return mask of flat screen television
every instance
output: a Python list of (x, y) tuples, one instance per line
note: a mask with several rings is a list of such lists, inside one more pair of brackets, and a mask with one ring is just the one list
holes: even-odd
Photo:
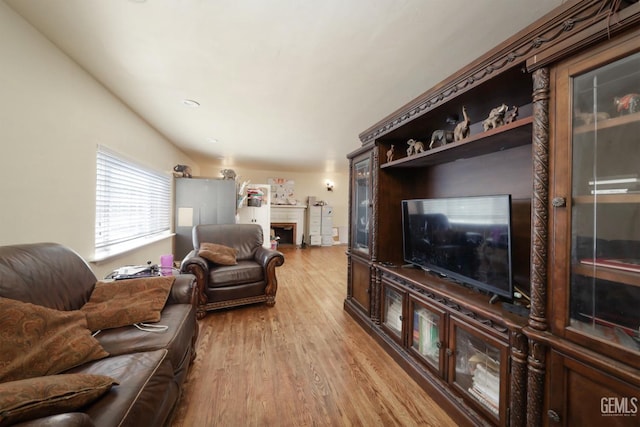
[(405, 262), (432, 271), (493, 294), (511, 299), (513, 291), (511, 253), (511, 199), (508, 195), (402, 200), (403, 253)]

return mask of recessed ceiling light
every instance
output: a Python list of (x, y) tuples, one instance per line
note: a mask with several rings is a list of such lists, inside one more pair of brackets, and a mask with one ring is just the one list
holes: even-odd
[(214, 138), (207, 138), (207, 142), (214, 144), (219, 142), (218, 139)]
[(189, 99), (185, 99), (182, 101), (184, 105), (189, 106), (187, 107), (195, 108), (200, 106), (200, 103), (194, 100)]

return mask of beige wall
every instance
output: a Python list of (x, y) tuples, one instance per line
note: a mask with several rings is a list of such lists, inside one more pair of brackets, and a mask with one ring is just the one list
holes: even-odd
[[(0, 95), (0, 136), (2, 166), (0, 170), (0, 245), (52, 241), (68, 245), (87, 260), (93, 256), (95, 209), (95, 160), (97, 144), (101, 144), (155, 169), (169, 173), (176, 163), (194, 164), (192, 160), (159, 134), (10, 9), (4, 2), (0, 2)], [(172, 240), (168, 239), (92, 267), (100, 278), (117, 266), (159, 261), (159, 255), (172, 251)]]
[[(319, 200), (325, 201), (334, 208), (334, 216), (333, 221), (334, 227), (348, 227), (348, 202), (349, 180), (348, 173), (331, 172), (327, 173), (318, 173), (290, 172), (246, 169), (230, 166), (220, 166), (215, 163), (201, 161), (200, 168), (202, 176), (211, 177), (219, 177), (221, 169), (230, 168), (235, 170), (241, 182), (247, 180), (257, 184), (267, 183), (269, 178), (281, 178), (293, 180), (295, 184), (295, 198), (302, 204), (307, 204), (307, 196), (314, 196)], [(327, 179), (336, 183), (332, 192), (327, 191), (325, 183)]]

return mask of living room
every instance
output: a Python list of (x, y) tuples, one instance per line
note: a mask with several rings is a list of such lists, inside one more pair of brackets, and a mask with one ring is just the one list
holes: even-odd
[[(103, 257), (96, 255), (96, 155), (102, 148), (169, 178), (174, 199), (173, 167), (188, 164), (194, 177), (220, 179), (222, 169), (232, 169), (241, 182), (261, 184), (277, 178), (295, 182), (295, 201), (305, 206), (309, 195), (334, 206), (334, 227), (349, 230), (346, 246), (314, 249), (281, 248), (287, 261), (275, 271), (281, 280), (278, 304), (211, 312), (198, 320), (199, 340), (184, 356), (199, 354), (186, 378), (185, 400), (177, 410), (177, 426), (196, 420), (229, 422), (242, 407), (243, 394), (230, 394), (227, 387), (246, 387), (254, 401), (244, 423), (258, 426), (263, 409), (269, 423), (277, 424), (279, 410), (296, 409), (286, 421), (332, 425), (362, 421), (383, 425), (456, 423), (466, 425), (597, 425), (605, 418), (635, 425), (640, 385), (640, 318), (632, 308), (640, 296), (638, 201), (638, 146), (632, 143), (640, 124), (638, 28), (640, 5), (636, 0), (603, 0), (487, 1), (487, 7), (458, 0), (464, 31), (442, 17), (451, 2), (395, 2), (374, 9), (366, 2), (346, 5), (330, 2), (327, 10), (333, 35), (351, 35), (360, 50), (346, 54), (337, 48), (346, 40), (326, 35), (336, 49), (319, 49), (300, 59), (301, 69), (277, 72), (281, 60), (289, 66), (305, 38), (307, 20), (285, 19), (296, 14), (315, 17), (312, 7), (278, 4), (273, 10), (291, 12), (263, 27), (296, 41), (273, 46), (266, 32), (228, 55), (252, 57), (265, 75), (217, 69), (227, 96), (214, 114), (206, 102), (225, 95), (209, 89), (208, 98), (197, 94), (212, 79), (207, 70), (196, 69), (194, 83), (183, 77), (166, 88), (163, 63), (142, 48), (173, 43), (132, 36), (129, 17), (158, 9), (182, 22), (197, 11), (229, 12), (219, 4), (125, 0), (102, 7), (112, 12), (98, 16), (83, 2), (56, 0), (61, 8), (33, 0), (4, 0), (0, 2), (0, 81), (4, 101), (0, 107), (0, 135), (4, 152), (0, 246), (56, 241), (89, 262), (90, 272), (101, 279), (122, 265), (155, 263), (175, 249), (173, 208), (170, 233), (133, 249)], [(444, 235), (427, 227), (436, 212), (422, 212), (413, 228), (404, 225), (423, 201), (503, 195), (502, 215), (474, 216), (441, 250), (446, 256), (460, 250), (460, 235), (475, 258), (467, 265), (442, 268), (437, 255), (427, 260), (430, 245)], [(54, 37), (66, 33), (63, 22), (75, 29), (71, 38), (92, 40), (94, 34), (138, 49), (119, 56), (109, 43), (74, 43)], [(267, 342), (297, 364), (281, 378), (269, 371)], [(202, 132), (204, 124), (226, 119), (227, 109), (237, 115), (220, 142)], [(302, 404), (283, 402), (270, 409), (267, 395), (281, 384)], [(440, 418), (428, 418), (403, 395), (403, 381), (411, 379), (407, 391)], [(200, 393), (225, 395), (222, 414), (207, 405)], [(236, 342), (227, 333), (240, 325), (251, 330), (252, 342)], [(242, 367), (229, 361), (256, 349), (264, 357)], [(176, 47), (210, 62), (217, 62), (195, 43)], [(129, 99), (122, 92), (134, 74), (141, 91)], [(204, 370), (215, 370), (226, 382), (200, 382)], [(322, 348), (322, 362), (311, 355), (317, 345), (330, 343), (339, 336), (337, 348)], [(499, 269), (504, 288), (484, 286)], [(260, 17), (239, 15), (229, 25), (246, 25)], [(91, 69), (98, 56), (112, 60), (106, 70)], [(311, 325), (301, 312), (327, 319)], [(201, 38), (206, 26), (183, 31)], [(313, 373), (302, 386), (295, 372)], [(381, 411), (369, 416), (359, 412), (368, 405)], [(208, 40), (207, 49), (225, 44), (223, 39)], [(268, 388), (256, 389), (250, 378), (260, 379)], [(73, 19), (76, 6), (88, 19)], [(346, 402), (345, 395), (359, 396), (359, 403)], [(220, 353), (217, 342), (227, 342), (227, 353)], [(465, 122), (467, 133), (453, 134)], [(427, 22), (419, 32), (411, 24)], [(171, 303), (187, 304), (185, 295)], [(343, 378), (329, 378), (334, 368)], [(421, 201), (407, 208), (406, 199)], [(280, 373), (288, 365), (278, 359)]]
[[(426, 88), (419, 78), (396, 94), (386, 87), (382, 90), (391, 100), (365, 102), (368, 118), (359, 113), (352, 116), (358, 120), (330, 143), (340, 147), (338, 152), (323, 154), (321, 160), (307, 154), (306, 139), (295, 133), (289, 149), (280, 153), (283, 158), (301, 158), (315, 165), (314, 170), (302, 169), (294, 159), (284, 169), (264, 167), (264, 162), (250, 160), (238, 165), (221, 159), (219, 154), (195, 157), (176, 145), (146, 120), (143, 113), (135, 111), (12, 9), (12, 2), (1, 2), (3, 106), (1, 130), (6, 161), (1, 172), (3, 178), (2, 195), (3, 205), (11, 208), (2, 211), (2, 243), (53, 241), (67, 244), (88, 260), (94, 259), (95, 170), (96, 146), (103, 146), (143, 165), (168, 174), (176, 164), (190, 165), (193, 176), (217, 178), (223, 168), (233, 168), (240, 177), (255, 183), (265, 183), (268, 178), (286, 178), (296, 182), (296, 198), (305, 205), (307, 196), (316, 196), (318, 200), (327, 200), (335, 209), (334, 227), (347, 227), (348, 173), (347, 153), (358, 147), (357, 133)], [(126, 258), (116, 257), (93, 265), (97, 275), (101, 277), (123, 264), (157, 262), (160, 254), (171, 252), (172, 241), (167, 239), (143, 247), (127, 254)], [(178, 115), (188, 127), (194, 112), (180, 103), (186, 95), (178, 82), (174, 109), (169, 114)], [(483, 44), (490, 47), (522, 26), (510, 21), (511, 30), (494, 31)], [(521, 21), (528, 23), (560, 2), (556, 0), (546, 2)], [(326, 146), (327, 136), (321, 129), (314, 137), (314, 146)], [(126, 0), (120, 7), (137, 10), (151, 5)], [(257, 129), (255, 145), (263, 145), (262, 129)], [(37, 11), (38, 3), (18, 2), (14, 5), (30, 6)], [(326, 180), (335, 182), (333, 192), (326, 192)], [(443, 69), (438, 76), (430, 78), (432, 84), (447, 75)], [(461, 64), (478, 55), (471, 50)], [(245, 151), (244, 156), (251, 160), (254, 156)], [(387, 59), (395, 61), (395, 53)], [(362, 89), (354, 95), (361, 97)], [(403, 73), (408, 65), (399, 68)]]
[[(294, 181), (298, 203), (306, 205), (308, 196), (314, 196), (334, 206), (334, 227), (347, 227), (348, 173), (345, 154), (349, 149), (347, 143), (340, 159), (341, 168), (325, 168), (324, 164), (312, 171), (306, 171), (293, 163), (287, 170), (269, 169), (262, 164), (248, 165), (222, 164), (217, 157), (191, 156), (162, 134), (38, 32), (6, 4), (1, 2), (2, 35), (3, 77), (6, 105), (2, 115), (2, 133), (5, 159), (13, 159), (3, 167), (2, 197), (4, 206), (14, 206), (2, 212), (2, 244), (48, 241), (61, 242), (71, 247), (88, 260), (94, 259), (96, 150), (98, 146), (103, 146), (138, 164), (169, 175), (176, 164), (190, 165), (193, 177), (221, 178), (220, 169), (233, 167), (239, 179), (258, 184), (267, 182), (269, 178), (283, 178)], [(116, 256), (91, 265), (100, 278), (121, 266), (131, 264), (158, 263), (160, 254), (171, 253), (173, 244), (171, 237), (128, 252), (125, 256)], [(175, 114), (193, 114), (177, 99)], [(334, 184), (332, 191), (328, 193), (326, 183), (330, 179)], [(294, 140), (292, 150), (303, 150)], [(353, 135), (351, 144), (354, 148), (357, 140)]]

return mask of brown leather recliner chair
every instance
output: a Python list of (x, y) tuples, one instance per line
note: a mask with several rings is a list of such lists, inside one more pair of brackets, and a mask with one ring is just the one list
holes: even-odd
[[(199, 298), (197, 315), (199, 319), (203, 318), (207, 311), (254, 303), (265, 302), (269, 306), (274, 306), (277, 289), (276, 268), (284, 263), (284, 257), (281, 252), (264, 248), (262, 228), (256, 224), (219, 224), (215, 225), (197, 225), (192, 229), (194, 249), (182, 260), (181, 271), (190, 273), (196, 276)], [(201, 243), (213, 243), (234, 248), (237, 252), (237, 265), (222, 265), (214, 263), (198, 255)]]

